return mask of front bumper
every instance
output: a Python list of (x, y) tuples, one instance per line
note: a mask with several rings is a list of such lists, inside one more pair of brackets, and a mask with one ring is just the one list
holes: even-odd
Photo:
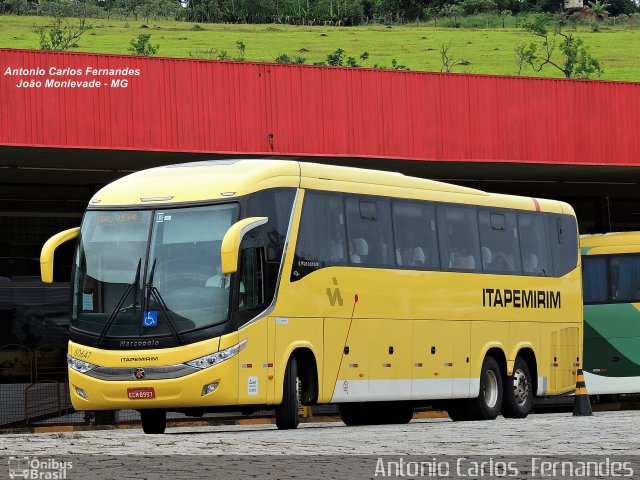
[[(237, 405), (238, 396), (238, 358), (234, 357), (220, 364), (177, 378), (147, 378), (135, 379), (132, 372), (138, 368), (144, 369), (145, 365), (131, 367), (131, 380), (106, 380), (97, 378), (69, 369), (69, 386), (72, 405), (77, 410), (114, 410), (119, 409), (176, 408)], [(131, 388), (150, 388), (154, 388), (155, 398), (129, 399), (127, 391)], [(216, 381), (218, 385), (214, 391), (206, 395), (202, 395), (203, 387)], [(86, 393), (86, 399), (78, 394), (77, 387)]]

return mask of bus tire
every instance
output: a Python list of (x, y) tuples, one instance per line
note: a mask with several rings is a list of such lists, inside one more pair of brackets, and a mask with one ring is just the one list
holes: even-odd
[(413, 418), (414, 410), (413, 405), (408, 403), (400, 402), (389, 404), (388, 411), (386, 421), (385, 423), (396, 424), (406, 424), (410, 422)]
[(141, 421), (143, 430), (145, 434), (164, 434), (166, 427), (166, 411), (162, 409), (146, 409), (144, 410), (140, 410)]
[(385, 402), (381, 403), (360, 403), (340, 404), (338, 406), (341, 419), (346, 426), (376, 425), (391, 424), (404, 424), (408, 423), (412, 420), (414, 411), (413, 405), (408, 402)]
[(299, 409), (300, 403), (298, 371), (295, 357), (291, 357), (288, 362), (285, 373), (283, 385), (283, 394), (282, 403), (276, 406), (275, 410), (276, 424), (278, 429), (294, 429), (298, 427), (299, 423)]
[(477, 398), (470, 400), (468, 412), (470, 420), (494, 420), (499, 414), (502, 406), (503, 388), (503, 382), (499, 364), (492, 356), (486, 356), (483, 362), (480, 377), (480, 392)]
[(462, 421), (466, 421), (471, 419), (469, 413), (469, 402), (468, 398), (463, 400), (453, 400), (446, 406), (446, 410), (451, 420), (455, 422)]
[(513, 375), (505, 377), (502, 408), (502, 413), (505, 418), (524, 418), (530, 413), (533, 401), (533, 385), (529, 368), (527, 363), (522, 357), (518, 356), (515, 361), (513, 371)]
[(339, 404), (338, 407), (340, 417), (343, 423), (347, 426), (359, 426), (367, 424), (367, 416), (364, 411), (365, 406), (357, 404)]

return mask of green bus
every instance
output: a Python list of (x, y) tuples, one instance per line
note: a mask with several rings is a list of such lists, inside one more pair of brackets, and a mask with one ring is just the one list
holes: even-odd
[(604, 234), (582, 236), (580, 242), (583, 272), (584, 322), (584, 373), (588, 394), (617, 394), (640, 393), (640, 232), (621, 232)]

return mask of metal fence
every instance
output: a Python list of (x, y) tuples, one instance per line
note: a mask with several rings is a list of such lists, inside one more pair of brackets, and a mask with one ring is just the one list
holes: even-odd
[(2, 405), (0, 412), (0, 427), (13, 427), (27, 425), (54, 418), (62, 418), (72, 409), (68, 390), (66, 356), (66, 349), (60, 345), (45, 345), (32, 349), (20, 344), (9, 344), (0, 347), (0, 401)]

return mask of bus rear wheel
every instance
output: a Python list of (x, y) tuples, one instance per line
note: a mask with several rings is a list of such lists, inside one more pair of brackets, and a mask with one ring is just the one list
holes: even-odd
[(472, 419), (469, 412), (470, 406), (470, 400), (467, 399), (463, 400), (453, 400), (446, 405), (446, 410), (451, 420), (455, 422), (460, 421), (466, 421)]
[(295, 357), (291, 357), (288, 362), (285, 372), (283, 387), (283, 396), (282, 403), (275, 408), (276, 425), (278, 429), (294, 429), (298, 427), (299, 423), (299, 412), (300, 400), (299, 383), (297, 363)]
[(533, 401), (533, 386), (530, 371), (527, 363), (523, 358), (518, 356), (514, 364), (513, 375), (505, 378), (504, 392), (502, 408), (502, 413), (505, 418), (524, 418), (530, 413)]
[(450, 418), (455, 422), (459, 422), (469, 420), (492, 420), (496, 418), (500, 412), (502, 405), (502, 396), (503, 382), (499, 364), (494, 357), (485, 357), (480, 374), (480, 394), (477, 398), (473, 398), (462, 400), (454, 400), (447, 405), (447, 412)]
[(480, 378), (480, 390), (478, 398), (463, 400), (455, 400), (447, 406), (447, 411), (450, 417), (453, 421), (484, 420), (492, 420), (496, 418), (500, 412), (502, 404), (503, 392), (503, 382), (499, 364), (493, 357), (487, 356), (483, 362)]
[(162, 409), (148, 409), (140, 411), (142, 427), (145, 434), (164, 434), (166, 427), (166, 411)]
[(357, 404), (339, 404), (338, 406), (340, 417), (343, 423), (347, 426), (356, 426), (367, 425), (370, 419), (368, 413), (364, 407)]
[(480, 378), (480, 392), (479, 396), (471, 401), (471, 414), (473, 420), (492, 420), (496, 418), (500, 412), (502, 404), (503, 392), (503, 382), (499, 364), (493, 357), (486, 356), (483, 362)]

